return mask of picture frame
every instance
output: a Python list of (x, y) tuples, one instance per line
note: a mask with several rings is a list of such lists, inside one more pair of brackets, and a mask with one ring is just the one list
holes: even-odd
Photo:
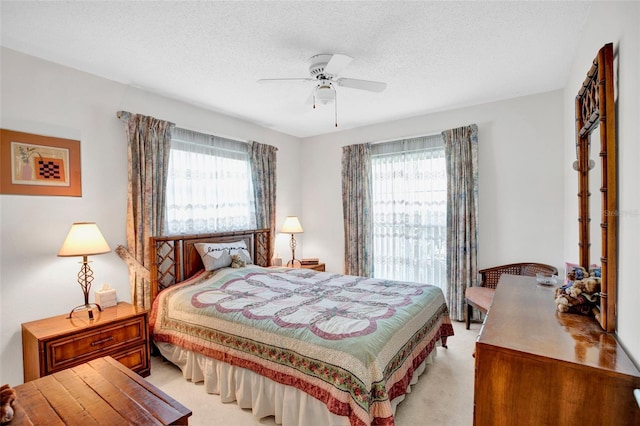
[(80, 141), (33, 134), (4, 129), (0, 129), (0, 194), (33, 195), (65, 196), (82, 197), (81, 177)]

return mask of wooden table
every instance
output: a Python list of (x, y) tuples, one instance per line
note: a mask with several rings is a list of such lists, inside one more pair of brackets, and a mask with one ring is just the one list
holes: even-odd
[(107, 356), (16, 386), (17, 399), (14, 408), (16, 414), (10, 425), (132, 425), (187, 425), (191, 411), (157, 388), (112, 358)]

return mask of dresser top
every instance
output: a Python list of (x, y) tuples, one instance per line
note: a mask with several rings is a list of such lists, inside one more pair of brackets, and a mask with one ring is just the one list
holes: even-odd
[(539, 356), (592, 367), (618, 373), (640, 377), (640, 373), (616, 339), (615, 334), (607, 333), (601, 329), (595, 318), (573, 314), (557, 312), (554, 300), (554, 287), (540, 285), (534, 277), (502, 275), (499, 282), (490, 310), (477, 341), (479, 345), (493, 346), (496, 350), (521, 352), (525, 356)]

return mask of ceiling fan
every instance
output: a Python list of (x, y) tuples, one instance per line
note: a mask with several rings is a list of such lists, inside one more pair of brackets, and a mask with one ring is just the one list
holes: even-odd
[(337, 128), (337, 97), (336, 86), (340, 86), (350, 88), (375, 92), (382, 92), (386, 87), (386, 83), (350, 78), (338, 77), (339, 73), (354, 59), (350, 56), (341, 54), (317, 54), (308, 60), (310, 77), (300, 78), (286, 78), (264, 79), (258, 80), (259, 83), (286, 82), (294, 82), (315, 83), (310, 99), (313, 103), (313, 108), (316, 108), (316, 101), (325, 104), (335, 100), (335, 112), (336, 116), (335, 125)]

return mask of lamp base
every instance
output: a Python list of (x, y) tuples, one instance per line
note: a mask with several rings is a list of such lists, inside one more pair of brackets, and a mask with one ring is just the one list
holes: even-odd
[(301, 262), (297, 259), (292, 259), (287, 262), (287, 267), (293, 268), (297, 268), (301, 267)]
[(88, 311), (88, 316), (90, 320), (94, 319), (92, 307), (93, 306), (97, 307), (99, 312), (102, 312), (102, 309), (100, 305), (96, 303), (88, 303), (86, 304), (80, 305), (72, 309), (68, 317), (65, 318), (70, 319), (71, 319), (74, 312), (85, 309)]

